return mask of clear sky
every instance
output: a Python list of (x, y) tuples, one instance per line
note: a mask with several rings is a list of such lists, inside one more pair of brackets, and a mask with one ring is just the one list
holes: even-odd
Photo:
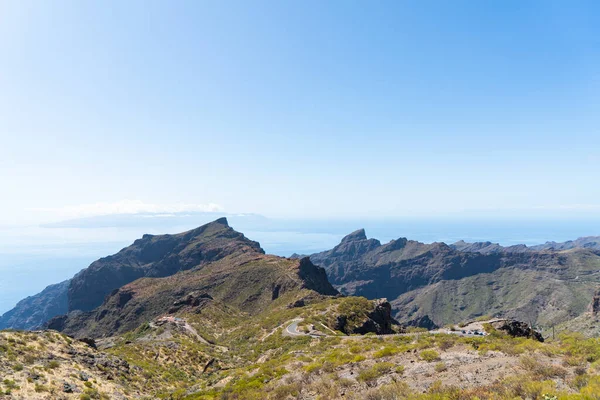
[(439, 215), (476, 212), (486, 215), (515, 215), (522, 213), (600, 215), (600, 2), (594, 1), (180, 1), (54, 1), (0, 0), (0, 224), (57, 218), (91, 208), (115, 212), (131, 206), (134, 210), (212, 209), (293, 217)]

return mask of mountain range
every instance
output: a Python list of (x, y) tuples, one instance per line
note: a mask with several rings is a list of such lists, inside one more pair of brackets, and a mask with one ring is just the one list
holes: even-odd
[[(224, 217), (197, 228), (175, 235), (145, 235), (115, 254), (95, 261), (70, 279), (23, 300), (0, 320), (6, 326), (21, 327), (35, 331), (0, 330), (0, 397), (36, 399), (249, 399), (480, 398), (541, 398), (542, 394), (594, 393), (597, 377), (592, 372), (600, 354), (596, 340), (564, 332), (575, 329), (596, 335), (600, 312), (600, 292), (595, 292), (600, 278), (600, 255), (591, 238), (537, 248), (520, 246), (503, 248), (484, 243), (426, 244), (402, 238), (384, 244), (367, 236), (363, 228), (346, 236), (331, 250), (306, 256), (284, 257), (266, 254), (259, 244), (231, 228)], [(560, 337), (547, 343), (530, 325), (556, 325)]]
[(402, 323), (419, 325), (424, 322), (427, 327), (440, 326), (485, 315), (491, 315), (514, 318), (545, 326), (563, 323), (584, 313), (600, 281), (600, 237), (589, 237), (563, 243), (550, 242), (543, 245), (528, 247), (524, 245), (505, 247), (487, 242), (475, 243), (458, 242), (451, 245), (440, 243), (426, 244), (402, 238), (383, 244), (376, 239), (368, 238), (362, 228), (346, 236), (333, 249), (310, 255), (310, 259), (316, 264), (324, 267), (331, 282), (342, 294), (377, 298), (384, 297), (390, 300), (396, 319)]
[[(319, 292), (330, 295), (337, 291), (345, 295), (363, 296), (370, 299), (387, 298), (391, 302), (394, 317), (403, 324), (424, 326), (429, 328), (489, 314), (514, 318), (542, 325), (559, 324), (581, 315), (586, 309), (600, 279), (600, 237), (587, 237), (562, 243), (550, 242), (536, 246), (519, 245), (506, 247), (490, 242), (423, 243), (402, 238), (383, 244), (376, 239), (367, 238), (364, 228), (345, 236), (334, 249), (309, 255), (312, 264), (323, 267), (328, 277), (320, 275)], [(203, 270), (214, 278), (220, 274), (229, 278), (238, 264), (245, 265), (251, 262), (286, 264), (292, 262), (279, 257), (265, 255), (260, 245), (229, 227), (226, 217), (181, 234), (169, 235), (145, 235), (116, 254), (97, 260), (69, 280), (50, 286), (41, 292), (23, 300), (0, 318), (0, 328), (35, 329), (57, 316), (68, 315), (52, 322), (54, 326), (71, 333), (81, 330), (92, 333), (111, 332), (112, 328), (97, 328), (104, 324), (127, 323), (115, 331), (130, 329), (148, 316), (167, 311), (167, 305), (161, 305), (161, 297), (170, 299), (164, 304), (173, 302), (197, 288), (206, 288), (212, 284), (195, 272)], [(274, 283), (261, 282), (257, 293), (301, 284), (286, 281), (278, 286)], [(111, 320), (106, 309), (112, 303), (127, 306)], [(300, 270), (310, 268), (305, 260), (296, 266)], [(157, 287), (170, 287), (165, 292)], [(303, 258), (295, 254), (290, 259)]]

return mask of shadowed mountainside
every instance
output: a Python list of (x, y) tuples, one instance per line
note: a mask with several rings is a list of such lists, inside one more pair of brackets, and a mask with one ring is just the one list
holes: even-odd
[(574, 318), (584, 312), (600, 279), (600, 254), (591, 247), (593, 240), (581, 239), (561, 245), (553, 244), (552, 248), (570, 248), (559, 251), (545, 249), (537, 250), (520, 245), (505, 248), (489, 243), (467, 244), (463, 242), (449, 246), (443, 243), (426, 244), (401, 238), (382, 245), (377, 239), (367, 239), (364, 230), (358, 230), (347, 236), (333, 249), (309, 256), (314, 263), (325, 268), (331, 282), (344, 294), (378, 298), (384, 297), (390, 299), (396, 319), (404, 324), (427, 316), (439, 326), (487, 314), (499, 315), (544, 324), (558, 323)]
[(48, 286), (42, 292), (26, 298), (22, 300), (11, 310), (0, 317), (0, 329), (24, 329), (29, 330), (38, 328), (46, 321), (55, 316), (65, 313), (68, 307), (68, 288), (71, 280), (67, 280), (60, 283)]

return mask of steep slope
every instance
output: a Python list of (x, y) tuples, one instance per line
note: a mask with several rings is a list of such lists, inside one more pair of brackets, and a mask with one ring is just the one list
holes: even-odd
[(40, 327), (51, 318), (65, 313), (68, 308), (68, 288), (71, 280), (67, 280), (60, 283), (48, 286), (41, 292), (33, 296), (28, 297), (22, 300), (11, 310), (0, 317), (0, 330), (9, 328), (30, 330)]
[(443, 243), (424, 244), (402, 238), (383, 245), (374, 239), (367, 239), (362, 229), (345, 237), (338, 246), (328, 251), (311, 255), (311, 260), (316, 264), (324, 267), (331, 281), (342, 293), (370, 298), (389, 298), (397, 320), (404, 323), (428, 316), (438, 326), (487, 314), (494, 314), (542, 324), (558, 323), (571, 319), (584, 312), (595, 287), (600, 280), (600, 254), (589, 249), (577, 248), (566, 251), (535, 251), (523, 246), (502, 247), (491, 243), (467, 244), (463, 242), (450, 246)]
[(331, 250), (311, 255), (310, 259), (316, 264), (325, 268), (331, 282), (339, 288), (343, 294), (364, 296), (368, 298), (386, 297), (393, 299), (405, 292), (445, 279), (459, 279), (477, 272), (490, 272), (500, 267), (500, 258), (496, 255), (484, 255), (476, 253), (464, 253), (456, 251), (443, 243), (426, 244), (401, 238), (382, 245), (377, 239), (367, 239), (362, 229), (343, 238), (340, 244)]
[(259, 244), (248, 239), (242, 234), (229, 227), (226, 218), (221, 218), (213, 222), (190, 231), (174, 235), (145, 235), (126, 248), (114, 255), (99, 259), (73, 277), (68, 291), (69, 303), (69, 311), (78, 310), (89, 311), (97, 307), (111, 291), (142, 277), (163, 277), (206, 264), (235, 253), (264, 253)]
[(221, 218), (196, 229), (176, 235), (145, 235), (116, 254), (97, 260), (77, 274), (70, 280), (47, 287), (44, 291), (20, 301), (17, 306), (0, 317), (0, 328), (32, 329), (40, 326), (51, 318), (75, 310), (89, 311), (100, 305), (106, 296), (116, 289), (141, 277), (163, 277), (213, 261), (238, 251), (264, 253), (259, 244), (246, 238), (240, 233), (229, 227), (226, 218)]
[[(273, 302), (285, 297), (287, 304), (311, 294), (331, 296), (339, 294), (328, 281), (324, 269), (315, 266), (309, 259), (289, 259), (264, 254), (258, 245), (249, 246), (244, 236), (229, 234), (225, 237), (221, 234), (210, 236), (217, 239), (199, 243), (190, 235), (192, 245), (175, 247), (172, 253), (162, 253), (163, 260), (181, 256), (181, 248), (197, 250), (199, 254), (205, 254), (209, 243), (212, 250), (219, 249), (213, 258), (205, 257), (194, 267), (167, 277), (144, 277), (112, 291), (100, 306), (91, 311), (74, 310), (67, 315), (55, 318), (49, 322), (48, 327), (73, 335), (97, 337), (118, 334), (133, 330), (143, 323), (167, 314), (176, 315), (182, 309), (189, 311), (190, 306), (195, 313), (201, 313), (206, 304), (215, 303), (247, 315), (253, 315), (262, 311)], [(200, 258), (189, 257), (195, 260)], [(218, 247), (214, 246), (216, 240)]]

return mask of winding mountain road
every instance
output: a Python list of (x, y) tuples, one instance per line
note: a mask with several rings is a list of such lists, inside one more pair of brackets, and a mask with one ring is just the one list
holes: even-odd
[[(424, 332), (394, 333), (396, 334), (377, 335), (386, 337), (393, 336), (416, 336), (420, 334), (454, 334), (460, 336), (477, 336), (477, 335), (465, 333), (476, 330), (483, 332), (483, 322), (473, 322), (460, 330), (453, 331), (447, 330), (435, 330)], [(351, 339), (357, 339), (373, 337), (374, 336), (360, 335), (346, 335), (348, 336), (307, 333), (300, 331), (298, 328), (299, 323), (303, 321), (302, 319), (299, 318), (291, 320), (289, 325), (286, 326), (283, 331), (283, 335), (292, 337), (307, 336), (316, 338), (323, 337), (337, 337)], [(485, 322), (495, 322), (500, 321), (503, 319), (495, 319)]]

